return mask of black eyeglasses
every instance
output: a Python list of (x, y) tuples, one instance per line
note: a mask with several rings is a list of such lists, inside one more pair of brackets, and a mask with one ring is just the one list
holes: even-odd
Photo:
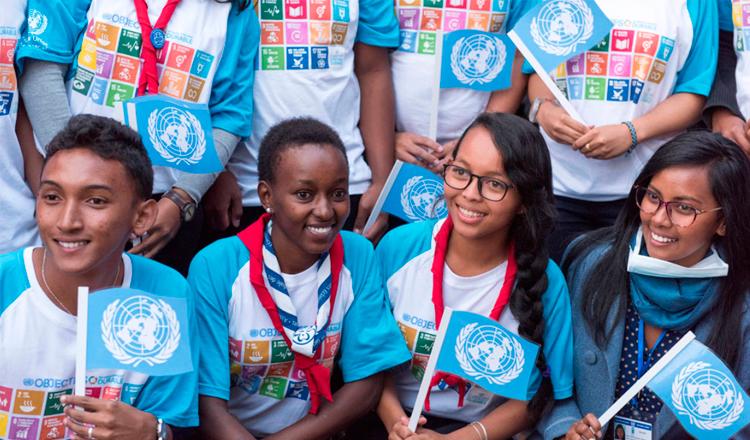
[(493, 177), (476, 175), (464, 168), (456, 165), (445, 165), (443, 175), (445, 183), (453, 189), (462, 190), (466, 189), (475, 177), (478, 182), (478, 190), (480, 195), (487, 200), (498, 202), (504, 199), (509, 189), (513, 188), (513, 185)]
[(655, 214), (664, 205), (668, 217), (673, 224), (682, 227), (688, 227), (694, 223), (698, 215), (710, 212), (714, 212), (723, 209), (719, 207), (708, 210), (702, 210), (682, 201), (665, 201), (655, 192), (645, 187), (635, 186), (636, 204), (642, 212), (649, 214)]

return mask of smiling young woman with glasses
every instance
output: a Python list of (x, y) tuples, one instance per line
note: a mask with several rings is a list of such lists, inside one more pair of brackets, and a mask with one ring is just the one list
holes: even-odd
[[(602, 428), (593, 414), (601, 414), (690, 329), (698, 339), (713, 349), (734, 372), (743, 388), (750, 386), (750, 371), (745, 366), (750, 360), (750, 316), (747, 312), (749, 306), (750, 274), (746, 266), (750, 258), (750, 162), (739, 147), (721, 136), (704, 132), (689, 132), (677, 137), (660, 148), (641, 171), (614, 226), (589, 234), (571, 245), (563, 262), (572, 298), (575, 365), (575, 398), (557, 405), (539, 429), (547, 439), (562, 436), (569, 439), (611, 438), (618, 419)], [(651, 438), (680, 439), (689, 437), (670, 412), (662, 410), (662, 401), (649, 390), (644, 390), (616, 416), (649, 427)], [(745, 438), (750, 432), (747, 427), (739, 436)], [(572, 424), (567, 420), (580, 420)]]
[(565, 281), (556, 265), (548, 259), (545, 242), (552, 225), (553, 209), (550, 159), (542, 137), (533, 125), (512, 114), (482, 114), (464, 133), (452, 155), (452, 162), (444, 167), (445, 199), (449, 214), (446, 220), (418, 222), (395, 229), (384, 237), (377, 250), (394, 315), (399, 323), (412, 355), (411, 368), (393, 372), (389, 377), (379, 404), (378, 413), (391, 439), (403, 439), (411, 434), (403, 419), (412, 408), (429, 351), (425, 349), (425, 341), (431, 341), (439, 327), (444, 307), (488, 315), (510, 330), (542, 346), (525, 400), (509, 400), (474, 387), (468, 390), (452, 377), (432, 388), (425, 423), (416, 432), (426, 438), (436, 438), (449, 433), (452, 438), (509, 438), (532, 426), (548, 401), (568, 398), (572, 389), (572, 347), (569, 301)]

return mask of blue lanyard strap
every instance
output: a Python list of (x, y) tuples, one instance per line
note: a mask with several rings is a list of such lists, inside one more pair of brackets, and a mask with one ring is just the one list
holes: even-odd
[[(644, 353), (646, 344), (645, 339), (645, 327), (643, 319), (639, 319), (638, 336), (638, 351), (637, 355), (638, 367), (638, 380), (642, 377), (651, 366), (653, 353), (654, 353), (666, 334), (666, 330), (662, 330), (657, 340), (654, 345), (649, 351), (648, 356), (645, 357), (645, 363), (644, 360)], [(638, 408), (638, 400), (640, 393), (635, 397), (630, 402), (633, 407)]]

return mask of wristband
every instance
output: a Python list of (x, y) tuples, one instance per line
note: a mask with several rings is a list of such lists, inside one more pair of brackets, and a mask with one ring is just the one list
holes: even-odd
[(157, 440), (167, 440), (168, 434), (166, 425), (163, 420), (164, 419), (158, 418), (157, 419), (157, 429), (156, 427)]
[(470, 425), (475, 431), (478, 435), (480, 439), (481, 440), (488, 440), (488, 434), (486, 429), (482, 423), (478, 421), (473, 421)]
[(638, 143), (637, 133), (633, 123), (630, 121), (623, 121), (625, 122), (621, 122), (628, 128), (630, 134), (631, 140), (631, 144), (626, 152), (626, 154), (630, 154), (636, 147)]

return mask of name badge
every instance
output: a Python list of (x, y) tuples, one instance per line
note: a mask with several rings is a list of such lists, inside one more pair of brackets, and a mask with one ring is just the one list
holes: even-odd
[(619, 416), (615, 416), (614, 421), (614, 440), (652, 440), (652, 435), (653, 429), (651, 424), (646, 422)]

